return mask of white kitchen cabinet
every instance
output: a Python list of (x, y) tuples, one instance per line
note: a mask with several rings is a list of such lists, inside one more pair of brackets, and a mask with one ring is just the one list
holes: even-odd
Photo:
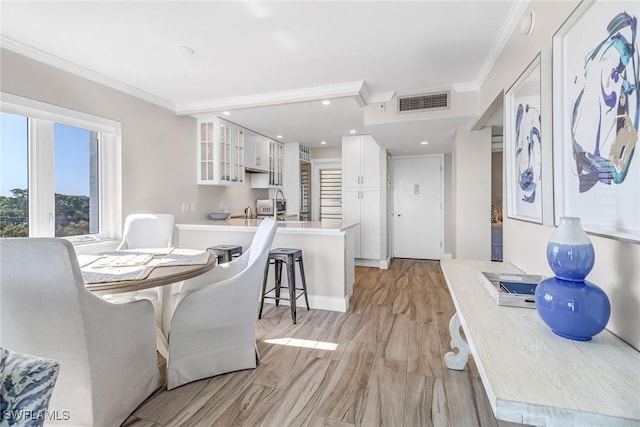
[(283, 185), (284, 163), (284, 142), (274, 141), (274, 147), (275, 157), (274, 161), (275, 167), (272, 174), (273, 176), (272, 185), (279, 187)]
[(355, 188), (343, 189), (342, 196), (343, 205), (342, 220), (345, 223), (357, 222), (360, 224), (357, 228), (354, 234), (354, 254), (355, 258), (368, 259), (380, 259), (380, 254), (381, 236), (380, 219), (381, 215), (380, 210), (380, 190), (373, 188), (359, 189)]
[(354, 256), (359, 259), (367, 259), (380, 260), (382, 256), (383, 219), (385, 218), (382, 188), (381, 172), (383, 152), (370, 135), (343, 137), (342, 150), (342, 217), (345, 222), (357, 221), (360, 225), (354, 236)]
[(360, 251), (360, 258), (371, 259), (379, 259), (381, 256), (381, 236), (383, 232), (381, 222), (380, 190), (376, 188), (363, 188), (360, 195), (361, 199), (361, 216), (360, 227), (361, 237), (360, 242), (361, 246)]
[(198, 184), (217, 185), (226, 185), (241, 184), (245, 182), (244, 149), (244, 129), (234, 124), (217, 117), (198, 119)]
[(380, 183), (380, 168), (381, 150), (374, 139), (369, 135), (362, 135), (358, 136), (353, 136), (343, 137), (342, 146), (342, 151), (343, 159), (349, 159), (349, 165), (345, 168), (343, 165), (343, 186), (348, 187), (379, 187)]
[(269, 154), (269, 138), (258, 134), (256, 138), (255, 151), (256, 164), (255, 162), (256, 169), (265, 170), (263, 171), (268, 172), (269, 168), (268, 162)]
[(350, 188), (348, 189), (343, 189), (342, 194), (342, 219), (343, 223), (349, 223), (358, 222), (360, 225), (355, 228), (354, 235), (354, 258), (360, 258), (361, 242), (361, 222), (362, 220), (361, 216), (362, 206), (360, 196), (360, 190), (355, 188)]
[(282, 142), (266, 138), (265, 144), (267, 145), (267, 167), (268, 173), (262, 174), (253, 174), (252, 177), (251, 184), (252, 188), (282, 188), (283, 184), (284, 158), (284, 143)]
[(253, 172), (268, 172), (268, 138), (250, 130), (246, 129), (244, 130), (245, 152), (245, 157), (244, 161), (246, 170)]

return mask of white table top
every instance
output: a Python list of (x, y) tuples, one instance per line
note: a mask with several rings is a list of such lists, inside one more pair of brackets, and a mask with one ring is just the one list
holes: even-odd
[(640, 353), (606, 330), (586, 342), (573, 341), (555, 335), (534, 310), (525, 308), (498, 306), (480, 283), (479, 271), (508, 272), (521, 272), (508, 263), (456, 260), (442, 260), (441, 266), (455, 306), (495, 415), (498, 419), (536, 425), (572, 425), (579, 426), (640, 425)]
[[(137, 280), (115, 281), (100, 283), (94, 283), (86, 284), (87, 289), (97, 294), (113, 294), (138, 291), (155, 287), (168, 285), (192, 278), (211, 270), (217, 263), (217, 258), (214, 256), (209, 256), (208, 261), (204, 264), (182, 265), (174, 265), (166, 266), (162, 264), (162, 257), (153, 259), (148, 263), (154, 267), (146, 278)], [(175, 250), (176, 254), (180, 249)], [(80, 269), (85, 269), (85, 266)], [(109, 252), (113, 254), (116, 252)], [(79, 256), (79, 262), (81, 257)]]

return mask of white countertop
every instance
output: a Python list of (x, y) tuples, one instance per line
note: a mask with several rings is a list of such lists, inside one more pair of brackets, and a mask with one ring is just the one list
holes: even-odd
[[(340, 233), (345, 231), (358, 225), (358, 222), (350, 223), (346, 223), (335, 220), (329, 221), (278, 221), (278, 232), (291, 233)], [(253, 231), (262, 219), (228, 219), (226, 220), (206, 220), (192, 221), (176, 224), (176, 227), (180, 230), (203, 230), (236, 231)]]

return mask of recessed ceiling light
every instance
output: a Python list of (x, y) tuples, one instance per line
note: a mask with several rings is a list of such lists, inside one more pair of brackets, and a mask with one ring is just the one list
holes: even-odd
[(350, 130), (351, 135), (352, 134), (355, 134), (356, 132), (356, 130)]
[(321, 141), (321, 144), (324, 145), (326, 144), (326, 141)]
[(430, 142), (426, 141), (423, 141), (419, 143), (422, 145), (426, 145)]
[(322, 105), (330, 105), (331, 101), (329, 100), (323, 100), (322, 103)]
[(279, 139), (283, 138), (283, 135), (277, 135), (278, 140)]
[(225, 111), (224, 110), (223, 115), (229, 115), (232, 114), (228, 111)]

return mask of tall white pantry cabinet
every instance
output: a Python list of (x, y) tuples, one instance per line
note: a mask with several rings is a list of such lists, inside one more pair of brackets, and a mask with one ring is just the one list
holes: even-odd
[(384, 159), (383, 151), (371, 135), (343, 136), (342, 143), (342, 209), (343, 221), (348, 222), (358, 221), (360, 225), (354, 235), (355, 259), (382, 260), (382, 213), (381, 209), (382, 201), (381, 187), (383, 183), (381, 179), (381, 163)]

